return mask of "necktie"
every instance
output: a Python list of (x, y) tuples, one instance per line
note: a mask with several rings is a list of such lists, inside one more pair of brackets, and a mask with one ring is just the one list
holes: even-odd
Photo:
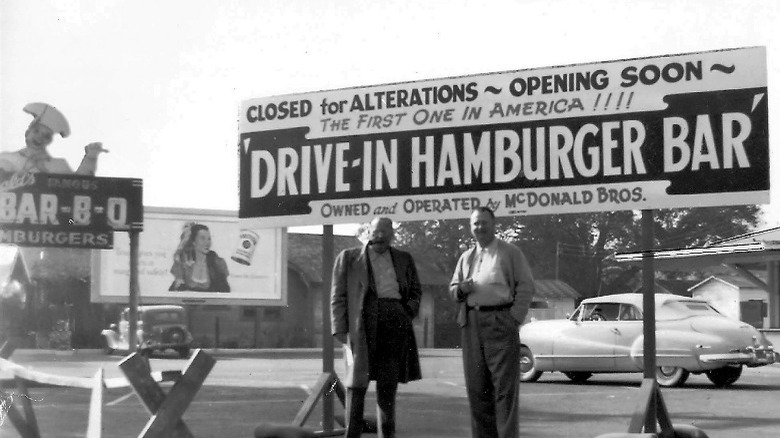
[(477, 260), (475, 264), (474, 274), (475, 276), (479, 274), (481, 269), (482, 262), (484, 251), (484, 249), (481, 249), (477, 257)]

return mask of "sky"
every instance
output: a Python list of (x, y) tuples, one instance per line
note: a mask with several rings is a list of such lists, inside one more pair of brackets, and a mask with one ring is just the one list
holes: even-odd
[[(73, 132), (67, 139), (57, 137), (48, 150), (77, 168), (87, 143), (100, 140), (110, 152), (101, 156), (97, 176), (142, 178), (145, 206), (230, 210), (238, 210), (237, 113), (240, 102), (251, 98), (502, 71), (751, 46), (767, 46), (771, 164), (771, 203), (765, 206), (764, 226), (780, 226), (780, 153), (773, 144), (780, 135), (778, 105), (772, 100), (772, 90), (780, 81), (780, 2), (773, 0), (690, 0), (490, 1), (339, 1), (139, 0), (1, 0), (0, 5), (0, 150), (14, 151), (24, 147), (24, 131), (32, 118), (21, 110), (28, 102), (47, 102), (64, 112)], [(336, 234), (351, 234), (356, 227), (336, 225)]]

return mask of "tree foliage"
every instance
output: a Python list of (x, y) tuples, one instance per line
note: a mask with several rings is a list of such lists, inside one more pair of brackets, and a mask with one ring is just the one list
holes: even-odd
[[(523, 216), (497, 219), (497, 231), (503, 239), (515, 242), (523, 249), (537, 279), (560, 279), (573, 286), (584, 296), (597, 296), (638, 269), (618, 264), (613, 257), (616, 252), (640, 251), (642, 239), (641, 214), (631, 210), (602, 213)], [(659, 249), (680, 248), (709, 245), (726, 238), (746, 233), (758, 226), (760, 209), (756, 206), (702, 208), (654, 210), (654, 248)], [(435, 220), (402, 223), (396, 233), (397, 244), (434, 259), (448, 271), (452, 271), (461, 252), (473, 245), (468, 219), (456, 220)]]

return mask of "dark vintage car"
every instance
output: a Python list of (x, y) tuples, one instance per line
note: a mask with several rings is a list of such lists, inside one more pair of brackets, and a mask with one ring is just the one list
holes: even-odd
[[(172, 305), (150, 305), (138, 307), (137, 339), (138, 343), (135, 349), (143, 354), (149, 355), (155, 351), (163, 352), (170, 349), (175, 351), (183, 358), (189, 357), (193, 339), (187, 327), (187, 319), (185, 310), (182, 306)], [(101, 333), (104, 339), (104, 349), (106, 353), (110, 354), (117, 350), (124, 351), (131, 351), (128, 345), (129, 321), (129, 308), (125, 308), (121, 314), (120, 321)]]
[[(643, 372), (643, 294), (627, 293), (585, 299), (568, 319), (537, 321), (524, 324), (520, 330), (521, 346), (521, 381), (536, 381), (545, 371), (560, 371), (574, 382), (583, 382), (596, 373), (612, 373)], [(655, 298), (656, 316), (656, 378), (661, 386), (678, 386), (683, 384), (691, 373), (698, 374), (703, 373), (718, 387), (730, 386), (740, 378), (743, 366), (759, 367), (780, 361), (780, 356), (763, 334), (747, 323), (726, 317), (704, 300), (668, 294), (657, 294)]]

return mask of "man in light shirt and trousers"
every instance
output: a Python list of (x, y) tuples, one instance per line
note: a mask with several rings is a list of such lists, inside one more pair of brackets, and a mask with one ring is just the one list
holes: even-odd
[(522, 251), (517, 246), (497, 239), (495, 235), (495, 217), (493, 211), (485, 207), (477, 207), (470, 216), (471, 232), (476, 241), (476, 246), (464, 252), (459, 259), (450, 286), (450, 294), (460, 305), (458, 320), (461, 330), (461, 340), (465, 378), (471, 413), (472, 436), (476, 438), (519, 438), (519, 416), (520, 350), (519, 327), (526, 317), (534, 292), (534, 282), (530, 267)]
[(376, 218), (371, 222), (370, 240), (365, 246), (344, 250), (338, 256), (334, 264), (331, 292), (332, 332), (336, 340), (344, 344), (344, 355), (348, 355), (346, 375), (342, 380), (347, 389), (346, 406), (346, 437), (360, 437), (364, 422), (363, 412), (366, 392), (371, 380), (376, 381), (377, 403), (377, 433), (380, 438), (395, 437), (395, 401), (398, 384), (421, 379), (419, 359), (412, 323), (419, 311), (421, 296), (421, 286), (412, 255), (390, 246), (394, 237), (392, 220), (388, 218)]

